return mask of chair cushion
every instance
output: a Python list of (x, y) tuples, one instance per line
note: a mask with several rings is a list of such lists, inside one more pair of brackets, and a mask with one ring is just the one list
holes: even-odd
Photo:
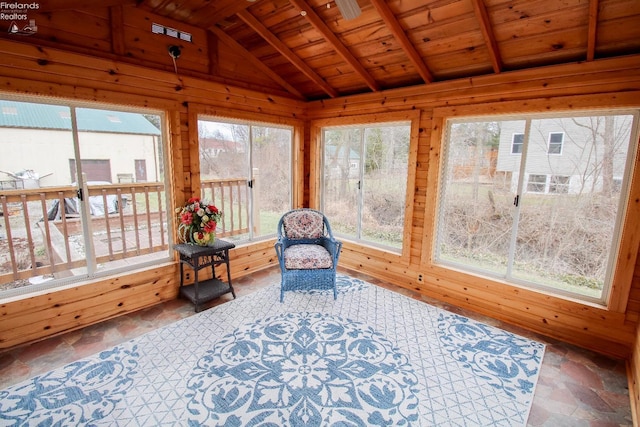
[(293, 211), (285, 215), (283, 219), (283, 224), (285, 236), (290, 239), (310, 239), (323, 237), (324, 231), (323, 215), (316, 211), (302, 210), (297, 211)]
[(311, 244), (290, 245), (284, 252), (284, 260), (285, 268), (291, 270), (316, 269), (325, 269), (332, 268), (333, 264), (331, 254), (323, 246)]

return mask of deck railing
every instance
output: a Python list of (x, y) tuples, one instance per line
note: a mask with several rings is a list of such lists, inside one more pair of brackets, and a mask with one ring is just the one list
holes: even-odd
[[(169, 244), (169, 221), (175, 221), (175, 211), (168, 212), (165, 197), (164, 184), (158, 182), (97, 185), (87, 186), (91, 221), (84, 225), (80, 218), (77, 190), (72, 187), (54, 187), (30, 189), (0, 190), (0, 290), (11, 286), (13, 282), (25, 282), (41, 276), (51, 278), (65, 277), (73, 274), (74, 269), (85, 267), (92, 257), (96, 265), (166, 251)], [(248, 214), (246, 180), (242, 179), (202, 181), (202, 197), (215, 203), (224, 213), (223, 221), (219, 225), (216, 233), (218, 237), (232, 236), (247, 233)], [(89, 249), (84, 246), (84, 236), (87, 231), (91, 237)]]

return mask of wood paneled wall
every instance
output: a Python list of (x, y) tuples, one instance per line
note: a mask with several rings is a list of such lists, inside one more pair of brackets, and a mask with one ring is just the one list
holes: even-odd
[[(431, 262), (432, 237), (435, 233), (435, 205), (437, 198), (439, 175), (440, 132), (447, 117), (529, 112), (568, 111), (580, 109), (640, 108), (640, 56), (621, 59), (560, 66), (467, 79), (454, 82), (435, 83), (413, 88), (314, 102), (308, 105), (307, 113), (311, 121), (365, 114), (381, 114), (398, 111), (419, 110), (421, 119), (417, 164), (409, 259), (397, 263), (385, 252), (345, 242), (341, 263), (345, 266), (418, 291), (428, 296), (518, 325), (537, 332), (617, 357), (630, 357), (635, 340), (640, 284), (637, 274), (630, 280), (638, 254), (639, 238), (633, 236), (640, 227), (639, 198), (640, 184), (635, 183), (625, 232), (630, 243), (620, 254), (623, 280), (615, 284), (610, 309), (560, 298), (435, 265)], [(310, 175), (318, 177), (320, 173), (312, 170)], [(318, 144), (312, 135), (311, 145)]]
[[(276, 122), (289, 121), (300, 122), (295, 134), (303, 135), (303, 123), (296, 118), (304, 116), (304, 104), (298, 101), (211, 82), (194, 77), (182, 77), (174, 73), (53, 48), (0, 40), (0, 54), (4, 58), (0, 67), (1, 90), (3, 95), (20, 96), (36, 95), (94, 103), (138, 106), (166, 112), (168, 126), (170, 159), (169, 172), (172, 177), (172, 206), (177, 206), (199, 191), (198, 169), (192, 166), (194, 154), (197, 160), (197, 141), (190, 141), (190, 129), (198, 129), (190, 105), (205, 105), (213, 112), (233, 117), (270, 117)], [(19, 345), (75, 329), (132, 311), (176, 298), (179, 280), (175, 262), (166, 265), (125, 275), (100, 279), (91, 283), (74, 285), (59, 290), (32, 295), (27, 298), (0, 301), (0, 349)], [(236, 248), (230, 252), (232, 277), (249, 274), (277, 263), (272, 241)], [(226, 272), (221, 268), (215, 272), (223, 276)], [(300, 163), (297, 168), (302, 171)]]
[[(438, 131), (443, 115), (499, 113), (509, 109), (530, 110), (573, 109), (591, 107), (640, 107), (640, 56), (552, 67), (442, 83), (436, 83), (399, 90), (308, 103), (213, 82), (193, 76), (181, 76), (169, 71), (68, 51), (0, 39), (2, 90), (10, 93), (33, 94), (95, 102), (134, 105), (166, 111), (169, 122), (171, 163), (173, 174), (173, 204), (181, 204), (197, 187), (197, 177), (192, 165), (194, 145), (191, 131), (195, 125), (189, 105), (198, 104), (229, 115), (243, 116), (251, 113), (281, 119), (304, 120), (298, 133), (304, 140), (295, 156), (302, 162), (296, 192), (299, 196), (298, 205), (316, 204), (316, 200), (307, 200), (317, 191), (310, 191), (317, 183), (318, 171), (310, 166), (315, 163), (309, 156), (317, 142), (309, 132), (314, 120), (360, 114), (420, 110), (420, 128), (415, 174), (415, 187), (410, 226), (410, 247), (406, 258), (397, 263), (382, 251), (346, 242), (341, 260), (344, 266), (417, 290), (427, 295), (607, 354), (628, 358), (636, 348), (636, 328), (640, 313), (640, 283), (637, 263), (632, 284), (624, 299), (626, 306), (621, 310), (613, 311), (566, 300), (432, 265), (429, 259), (438, 173)], [(175, 263), (119, 278), (108, 278), (92, 284), (34, 296), (20, 301), (5, 301), (0, 306), (0, 349), (59, 333), (176, 297), (177, 277)], [(236, 248), (232, 253), (232, 274), (236, 277), (275, 264), (272, 241)], [(640, 227), (637, 218), (625, 232), (636, 233)], [(91, 307), (104, 306), (94, 317)], [(633, 255), (623, 254), (631, 259), (637, 259), (637, 246)], [(26, 321), (19, 334), (12, 331)], [(423, 282), (417, 282), (418, 273), (423, 275)]]

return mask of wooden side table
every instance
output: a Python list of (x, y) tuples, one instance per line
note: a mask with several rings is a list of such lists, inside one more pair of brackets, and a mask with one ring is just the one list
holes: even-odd
[[(235, 248), (235, 244), (217, 238), (212, 246), (201, 246), (189, 244), (177, 244), (172, 247), (180, 254), (180, 295), (192, 302), (195, 307), (195, 311), (199, 313), (201, 305), (225, 294), (231, 292), (234, 298), (236, 297), (235, 292), (232, 286), (229, 263), (229, 249)], [(216, 278), (215, 271), (215, 265), (226, 264), (227, 272), (227, 283)], [(194, 283), (189, 285), (184, 285), (184, 265), (190, 266), (194, 273)], [(198, 275), (198, 271), (211, 265), (212, 273), (212, 279), (200, 281)]]

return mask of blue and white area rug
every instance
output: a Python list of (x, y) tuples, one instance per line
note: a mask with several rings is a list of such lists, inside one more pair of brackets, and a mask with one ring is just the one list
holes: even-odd
[(279, 285), (270, 286), (162, 328), (101, 353), (0, 391), (0, 426), (100, 426), (510, 426), (525, 426), (544, 352), (542, 344), (443, 310), (353, 278), (339, 275), (339, 293), (336, 301), (331, 291), (294, 291), (285, 293), (285, 303), (279, 303)]

